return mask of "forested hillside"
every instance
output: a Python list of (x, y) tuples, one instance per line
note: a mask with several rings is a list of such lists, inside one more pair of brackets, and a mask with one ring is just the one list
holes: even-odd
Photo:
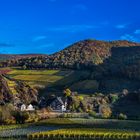
[(94, 68), (92, 67), (103, 63), (105, 59), (109, 58), (112, 55), (111, 48), (118, 47), (127, 47), (140, 46), (140, 44), (132, 42), (126, 41), (114, 41), (106, 42), (108, 41), (89, 40), (83, 40), (85, 41), (80, 41), (68, 47), (61, 51), (51, 55), (43, 55), (27, 57), (20, 59), (12, 59), (1, 63), (1, 67), (6, 66), (20, 66), (24, 69), (44, 69), (49, 68), (53, 69), (58, 68), (62, 69), (64, 68), (77, 69), (81, 69)]
[(12, 103), (16, 105), (17, 104), (27, 103), (28, 104), (32, 102), (36, 102), (37, 100), (37, 90), (36, 90), (32, 88), (27, 84), (23, 82), (16, 80), (10, 78), (4, 75), (0, 75), (0, 104), (3, 105), (6, 103)]
[(20, 59), (12, 59), (1, 63), (1, 67), (13, 66), (21, 69), (28, 70), (35, 69), (33, 70), (52, 69), (68, 69), (77, 70), (88, 71), (82, 80), (77, 80), (68, 85), (65, 85), (75, 90), (86, 92), (102, 91), (107, 92), (115, 91), (116, 92), (121, 91), (126, 88), (132, 91), (139, 89), (140, 71), (140, 44), (132, 42), (126, 41), (114, 41), (106, 42), (108, 41), (88, 40), (83, 40), (85, 41), (80, 41), (68, 47), (61, 51), (51, 55), (44, 55), (28, 57)]
[(10, 60), (12, 59), (13, 61), (16, 60), (25, 58), (29, 58), (42, 56), (46, 56), (47, 55), (39, 54), (0, 54), (0, 60), (1, 62), (5, 61)]

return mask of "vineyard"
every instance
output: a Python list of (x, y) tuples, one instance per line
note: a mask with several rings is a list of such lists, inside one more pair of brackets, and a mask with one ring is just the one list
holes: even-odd
[(57, 139), (57, 140), (68, 139), (74, 140), (81, 139), (79, 140), (84, 139), (91, 140), (89, 139), (97, 140), (95, 139), (102, 140), (133, 140), (139, 140), (140, 138), (140, 133), (128, 131), (126, 131), (120, 130), (122, 131), (116, 130), (101, 129), (97, 129), (81, 128), (73, 128), (71, 129), (62, 129), (51, 131), (46, 132), (42, 132), (30, 134), (28, 136), (29, 139), (48, 139), (50, 140)]
[(11, 138), (10, 140), (13, 138), (17, 138), (17, 140), (21, 138), (20, 137), (29, 139), (34, 140), (38, 139), (59, 140), (76, 140), (78, 139), (83, 140), (81, 139), (88, 140), (92, 139), (95, 140), (140, 140), (140, 138), (139, 121), (131, 121), (127, 120), (121, 121), (117, 120), (93, 119), (69, 119), (59, 118), (55, 118), (53, 119), (49, 119), (41, 121), (40, 122), (22, 125), (0, 126), (0, 137), (3, 138)]
[(53, 130), (57, 128), (52, 127), (40, 126), (34, 127), (36, 126), (30, 126), (28, 127), (16, 128), (12, 129), (8, 129), (4, 131), (0, 131), (0, 138), (18, 138), (23, 137), (21, 138), (26, 137), (27, 137), (27, 135), (34, 133), (45, 131)]
[(23, 125), (1, 125), (0, 127), (0, 131), (6, 130), (19, 128), (29, 126), (25, 124)]

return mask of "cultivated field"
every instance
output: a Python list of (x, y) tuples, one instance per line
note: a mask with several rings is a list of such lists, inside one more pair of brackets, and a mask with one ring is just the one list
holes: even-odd
[(26, 137), (30, 139), (48, 139), (52, 140), (54, 139), (59, 140), (66, 139), (75, 140), (80, 139), (84, 139), (91, 140), (89, 139), (97, 140), (95, 139), (102, 140), (139, 140), (140, 138), (140, 130), (139, 125), (140, 127), (140, 122), (138, 121), (132, 121), (126, 120), (122, 121), (118, 120), (109, 120), (101, 119), (103, 120), (95, 119), (75, 119), (57, 118), (53, 118), (55, 119), (50, 119), (44, 120), (40, 122), (25, 125), (21, 126), (20, 125), (16, 126), (16, 125), (0, 127), (0, 132), (1, 136), (6, 137), (10, 137), (12, 140), (12, 137), (17, 137), (18, 140), (21, 136)]
[(64, 139), (65, 140), (69, 139), (72, 140), (82, 139), (87, 140), (93, 139), (94, 140), (98, 139), (99, 140), (139, 140), (140, 138), (140, 127), (139, 129), (140, 122), (130, 121), (109, 120), (105, 120), (87, 119), (50, 119), (47, 124), (50, 125), (56, 125), (60, 127), (60, 129), (56, 130), (39, 132), (30, 134), (28, 136), (29, 139), (47, 139), (51, 140), (53, 139), (60, 140)]
[[(5, 72), (11, 77), (15, 79), (27, 82), (29, 85), (47, 89), (48, 88), (52, 88), (53, 90), (55, 89), (56, 91), (61, 90), (61, 92), (64, 88), (71, 87), (71, 89), (75, 90), (76, 91), (80, 89), (80, 87), (84, 89), (88, 89), (87, 88), (91, 89), (93, 88), (93, 84), (94, 82), (96, 86), (97, 85), (95, 81), (93, 79), (93, 83), (92, 81), (90, 81), (81, 82), (84, 80), (89, 76), (90, 73), (87, 71), (82, 71), (64, 70), (23, 70), (15, 68), (1, 68), (0, 71)], [(80, 86), (82, 85), (84, 85), (85, 86)], [(77, 89), (75, 88), (76, 86), (77, 88)], [(87, 87), (86, 85), (87, 83)]]
[(64, 139), (65, 140), (69, 139), (72, 140), (78, 140), (76, 139), (82, 140), (80, 139), (88, 140), (92, 139), (93, 140), (97, 140), (95, 139), (102, 140), (106, 140), (104, 139), (113, 140), (135, 140), (140, 138), (140, 133), (136, 132), (126, 131), (113, 130), (103, 129), (97, 129), (81, 128), (73, 128), (71, 129), (62, 129), (51, 131), (43, 132), (39, 132), (31, 134), (28, 135), (28, 138), (31, 139), (47, 139), (51, 140), (53, 139), (60, 140)]
[(38, 85), (43, 85), (41, 86), (45, 85), (43, 86), (49, 85), (58, 81), (59, 80), (60, 80), (65, 76), (69, 75), (70, 71), (61, 71), (61, 72), (58, 70), (25, 70), (11, 69), (10, 73), (9, 71), (8, 74), (8, 75), (15, 79), (25, 81), (29, 83), (34, 86), (37, 84)]

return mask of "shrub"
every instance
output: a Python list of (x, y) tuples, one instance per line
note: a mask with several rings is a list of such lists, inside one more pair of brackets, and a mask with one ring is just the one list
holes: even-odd
[(78, 96), (79, 100), (82, 101), (84, 100), (84, 97), (82, 96)]
[(119, 99), (118, 95), (112, 94), (110, 94), (111, 103), (114, 103)]
[(89, 114), (90, 117), (96, 117), (96, 112), (94, 111), (90, 111)]
[(57, 117), (59, 118), (67, 118), (68, 117), (67, 114), (62, 114)]
[(19, 123), (20, 124), (24, 124), (27, 119), (29, 118), (29, 114), (26, 112), (14, 111), (13, 114), (12, 114), (17, 124)]
[(101, 96), (101, 97), (105, 95), (101, 93), (97, 93), (97, 91), (94, 95), (98, 97)]
[(12, 120), (12, 116), (13, 106), (12, 104), (8, 104), (4, 106), (0, 106), (0, 124), (5, 123), (7, 123), (7, 120)]
[(102, 118), (110, 118), (112, 114), (112, 112), (111, 108), (107, 105), (101, 105), (99, 111), (100, 115), (101, 113)]
[(67, 89), (64, 90), (64, 95), (68, 97), (69, 96), (71, 96), (71, 90), (67, 88)]
[(127, 115), (126, 115), (122, 113), (120, 113), (118, 117), (118, 119), (123, 120), (127, 119)]
[(0, 109), (0, 124), (4, 123), (3, 122), (3, 120), (2, 111)]

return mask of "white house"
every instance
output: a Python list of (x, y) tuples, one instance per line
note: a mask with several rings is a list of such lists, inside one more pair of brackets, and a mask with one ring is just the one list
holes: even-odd
[(27, 105), (23, 104), (21, 106), (21, 111), (26, 111), (26, 106)]
[(27, 107), (26, 111), (34, 111), (35, 109), (31, 104)]
[(24, 104), (23, 104), (21, 106), (21, 111), (34, 111), (35, 109), (30, 103), (29, 107), (28, 105), (26, 109), (26, 105)]
[(63, 104), (61, 107), (61, 111), (64, 112), (66, 111), (66, 106)]

